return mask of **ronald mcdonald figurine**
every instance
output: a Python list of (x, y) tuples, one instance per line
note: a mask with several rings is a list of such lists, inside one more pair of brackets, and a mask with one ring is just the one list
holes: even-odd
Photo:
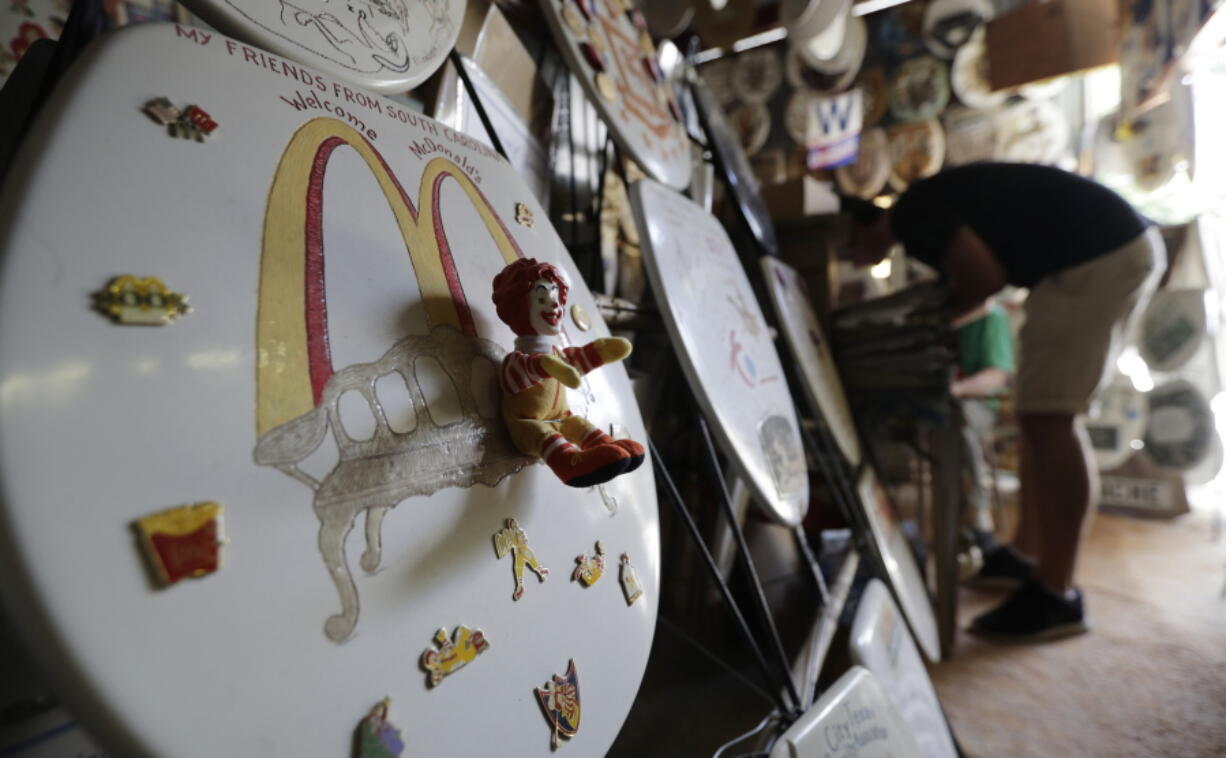
[(571, 414), (563, 387), (579, 388), (582, 375), (628, 356), (632, 345), (623, 338), (600, 338), (580, 347), (559, 347), (557, 343), (569, 288), (563, 273), (553, 265), (522, 258), (506, 266), (493, 280), (493, 298), (498, 316), (516, 333), (515, 349), (503, 361), (499, 378), (503, 393), (502, 414), (515, 446), (523, 453), (540, 457), (563, 482), (574, 487), (590, 487), (637, 468), (644, 459), (644, 447), (631, 440), (615, 440), (583, 417)]

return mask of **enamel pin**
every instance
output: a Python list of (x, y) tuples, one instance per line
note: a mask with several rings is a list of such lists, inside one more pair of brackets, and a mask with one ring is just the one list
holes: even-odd
[(111, 317), (116, 323), (134, 325), (163, 325), (171, 323), (175, 319), (192, 311), (186, 295), (171, 292), (158, 277), (137, 278), (131, 275), (123, 275), (112, 278), (101, 292), (94, 294), (96, 309)]
[(355, 758), (400, 758), (404, 748), (404, 743), (400, 730), (388, 720), (387, 715), (391, 700), (390, 696), (377, 704), (359, 724), (355, 748)]
[(604, 547), (598, 540), (595, 544), (595, 551), (592, 555), (582, 554), (576, 557), (576, 566), (572, 573), (571, 581), (580, 581), (586, 586), (591, 586), (602, 577), (605, 569)]
[(580, 725), (581, 705), (578, 681), (574, 662), (572, 658), (568, 663), (568, 667), (565, 676), (553, 675), (544, 687), (533, 689), (548, 721), (553, 728), (551, 745), (554, 750), (559, 746), (559, 737), (570, 738), (576, 735)]
[(220, 548), (225, 541), (222, 526), (222, 506), (214, 501), (172, 508), (139, 519), (135, 524), (143, 551), (159, 585), (165, 587), (184, 579), (204, 576), (216, 572), (220, 566)]
[(643, 593), (636, 571), (630, 563), (630, 558), (628, 553), (622, 553), (620, 557), (620, 581), (626, 599), (627, 605), (632, 605)]
[(541, 566), (527, 543), (526, 535), (514, 518), (507, 518), (505, 527), (493, 535), (496, 556), (500, 559), (509, 553), (513, 554), (513, 570), (515, 581), (515, 588), (512, 598), (517, 601), (523, 594), (524, 590), (523, 573), (526, 566), (536, 573), (540, 582), (544, 582), (549, 573), (549, 569)]
[(217, 129), (218, 124), (209, 114), (197, 105), (190, 105), (180, 111), (167, 97), (157, 97), (147, 102), (142, 109), (155, 122), (166, 127), (170, 136), (202, 142)]
[(473, 661), (478, 656), (490, 647), (481, 630), (471, 630), (461, 623), (455, 630), (450, 640), (445, 628), (440, 628), (434, 635), (434, 642), (438, 649), (426, 649), (421, 656), (421, 665), (427, 670), (429, 686), (435, 687), (446, 677)]
[(516, 222), (529, 228), (534, 227), (534, 215), (532, 210), (529, 206), (522, 202), (516, 202), (514, 208)]

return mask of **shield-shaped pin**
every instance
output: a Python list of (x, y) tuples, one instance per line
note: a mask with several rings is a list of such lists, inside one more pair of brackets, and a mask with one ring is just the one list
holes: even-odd
[(568, 667), (564, 676), (553, 675), (544, 687), (533, 689), (547, 719), (553, 728), (552, 747), (557, 749), (559, 737), (571, 738), (577, 733), (580, 724), (581, 708), (579, 686), (574, 662), (572, 658), (568, 663)]

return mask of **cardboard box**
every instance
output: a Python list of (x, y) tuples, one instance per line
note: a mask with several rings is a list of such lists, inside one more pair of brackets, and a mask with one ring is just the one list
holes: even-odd
[(988, 64), (988, 80), (994, 91), (1091, 68), (1118, 62), (1122, 23), (1119, 0), (1030, 0), (1012, 11), (989, 21), (986, 28), (986, 41)]

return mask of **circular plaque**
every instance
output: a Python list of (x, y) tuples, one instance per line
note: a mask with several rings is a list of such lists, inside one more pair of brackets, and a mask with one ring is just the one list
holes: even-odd
[(1214, 439), (1217, 435), (1213, 413), (1205, 396), (1197, 387), (1184, 380), (1174, 380), (1158, 387), (1149, 394), (1149, 421), (1144, 440), (1146, 452), (1153, 461), (1162, 467), (1183, 470), (1194, 469), (1212, 453)]
[(733, 91), (743, 102), (755, 104), (764, 104), (778, 91), (783, 79), (783, 68), (778, 52), (769, 46), (743, 52), (735, 57), (731, 80)]
[(692, 88), (697, 112), (711, 147), (719, 163), (725, 181), (745, 222), (765, 252), (774, 255), (778, 250), (778, 243), (773, 223), (758, 188), (753, 171), (738, 135), (729, 124), (722, 111), (705, 85), (696, 81)]
[(942, 115), (946, 146), (945, 163), (949, 166), (963, 165), (974, 162), (995, 160), (997, 153), (997, 123), (1001, 114), (996, 110), (976, 110), (961, 106), (948, 108)]
[(737, 135), (744, 151), (747, 156), (753, 156), (764, 146), (769, 135), (771, 122), (770, 113), (764, 104), (741, 104), (733, 109), (729, 116), (729, 122)]
[[(385, 93), (403, 92), (417, 86), (442, 65), (455, 43), (464, 16), (465, 0), (438, 0), (381, 4), (333, 3), (323, 0), (295, 0), (294, 4), (253, 0), (186, 0), (185, 7), (212, 26), (251, 45), (319, 69), (342, 80)], [(280, 71), (289, 78), (293, 69), (270, 60), (260, 49), (237, 49), (227, 51), (269, 70)], [(341, 90), (329, 97), (344, 97)], [(309, 81), (304, 83), (309, 89), (315, 85)]]
[(688, 139), (682, 122), (683, 116), (671, 86), (658, 65), (654, 46), (642, 15), (622, 0), (541, 0), (543, 10), (554, 38), (567, 63), (607, 125), (617, 145), (650, 175), (677, 188), (688, 186), (692, 166)]
[(1173, 371), (1185, 365), (1195, 354), (1204, 341), (1208, 330), (1206, 304), (1207, 293), (1202, 290), (1180, 290), (1162, 289), (1155, 292), (1142, 318), (1139, 340), (1140, 355), (1151, 369), (1159, 371)]
[(778, 522), (793, 527), (802, 521), (808, 506), (808, 477), (795, 409), (771, 335), (738, 255), (722, 225), (715, 217), (677, 192), (650, 180), (640, 180), (631, 187), (631, 201), (640, 232), (648, 277), (685, 376), (724, 451), (766, 515)]
[(937, 117), (948, 103), (950, 94), (948, 71), (946, 64), (932, 56), (921, 56), (905, 61), (895, 72), (891, 82), (890, 95), (890, 111), (896, 119), (903, 122), (923, 121)]
[(835, 177), (840, 190), (846, 194), (869, 200), (881, 193), (885, 188), (889, 180), (892, 165), (888, 139), (884, 130), (878, 127), (873, 127), (863, 132), (860, 137), (859, 152), (856, 162), (835, 168)]
[(992, 91), (988, 79), (987, 60), (984, 33), (980, 30), (975, 33), (969, 42), (961, 47), (955, 55), (950, 74), (951, 84), (953, 91), (961, 102), (970, 108), (981, 109), (993, 108), (1005, 102), (1009, 94), (1007, 90)]
[(801, 52), (815, 69), (824, 73), (833, 74), (841, 73), (842, 68), (829, 68), (843, 43), (850, 11), (850, 0), (786, 0), (780, 4), (780, 18), (788, 32), (789, 46)]
[(863, 119), (863, 127), (869, 127), (876, 126), (889, 110), (889, 90), (884, 70), (878, 66), (872, 66), (861, 71), (856, 79), (856, 86), (860, 88), (862, 93)]
[[(574, 662), (586, 707), (575, 748), (602, 755), (614, 741), (637, 693), (651, 646), (660, 587), (658, 521), (651, 462), (596, 489), (567, 488), (547, 467), (513, 449), (501, 417), (497, 367), (514, 340), (490, 301), (491, 279), (521, 253), (556, 265), (570, 280), (569, 301), (587, 311), (593, 329), (581, 334), (563, 319), (564, 340), (577, 345), (610, 333), (546, 212), (508, 163), (477, 140), (313, 70), (309, 80), (353, 96), (342, 117), (300, 87), (302, 109), (286, 76), (229, 53), (232, 41), (215, 34), (205, 46), (173, 25), (141, 24), (99, 39), (44, 106), (0, 207), (0, 383), (6, 391), (0, 436), (0, 584), (7, 611), (73, 711), (109, 754), (175, 756), (350, 755), (358, 722), (387, 697), (388, 716), (419, 755), (549, 755), (553, 731), (532, 693)], [(613, 364), (587, 374), (568, 406), (603, 429), (618, 423), (640, 442), (645, 433), (625, 368)], [(176, 104), (197, 103), (219, 126), (201, 140), (173, 137), (140, 109), (157, 92)], [(512, 555), (497, 557), (507, 518), (515, 518), (548, 581), (527, 570), (518, 601)], [(614, 566), (601, 583), (582, 591), (566, 580), (578, 553), (590, 553), (600, 539)], [(127, 273), (137, 305), (93, 313), (83, 293), (97, 292), (101, 307), (111, 278)], [(133, 325), (169, 312), (152, 275), (194, 308), (167, 326)], [(628, 552), (644, 595), (628, 606), (615, 569), (619, 554)], [(433, 649), (438, 673), (448, 675), (431, 688), (422, 655)], [(132, 526), (140, 520), (150, 530), (145, 555)], [(156, 581), (202, 572), (159, 589)], [(439, 649), (438, 629), (459, 658)]]
[(984, 24), (995, 15), (991, 0), (934, 0), (925, 10), (923, 21), (923, 36), (925, 45), (932, 54), (940, 58), (948, 60), (953, 58), (958, 50), (970, 40), (976, 31), (982, 29)]
[(886, 130), (891, 156), (891, 171), (888, 184), (895, 190), (901, 192), (914, 181), (936, 174), (943, 163), (945, 152), (944, 132), (936, 119), (911, 123), (890, 125)]

